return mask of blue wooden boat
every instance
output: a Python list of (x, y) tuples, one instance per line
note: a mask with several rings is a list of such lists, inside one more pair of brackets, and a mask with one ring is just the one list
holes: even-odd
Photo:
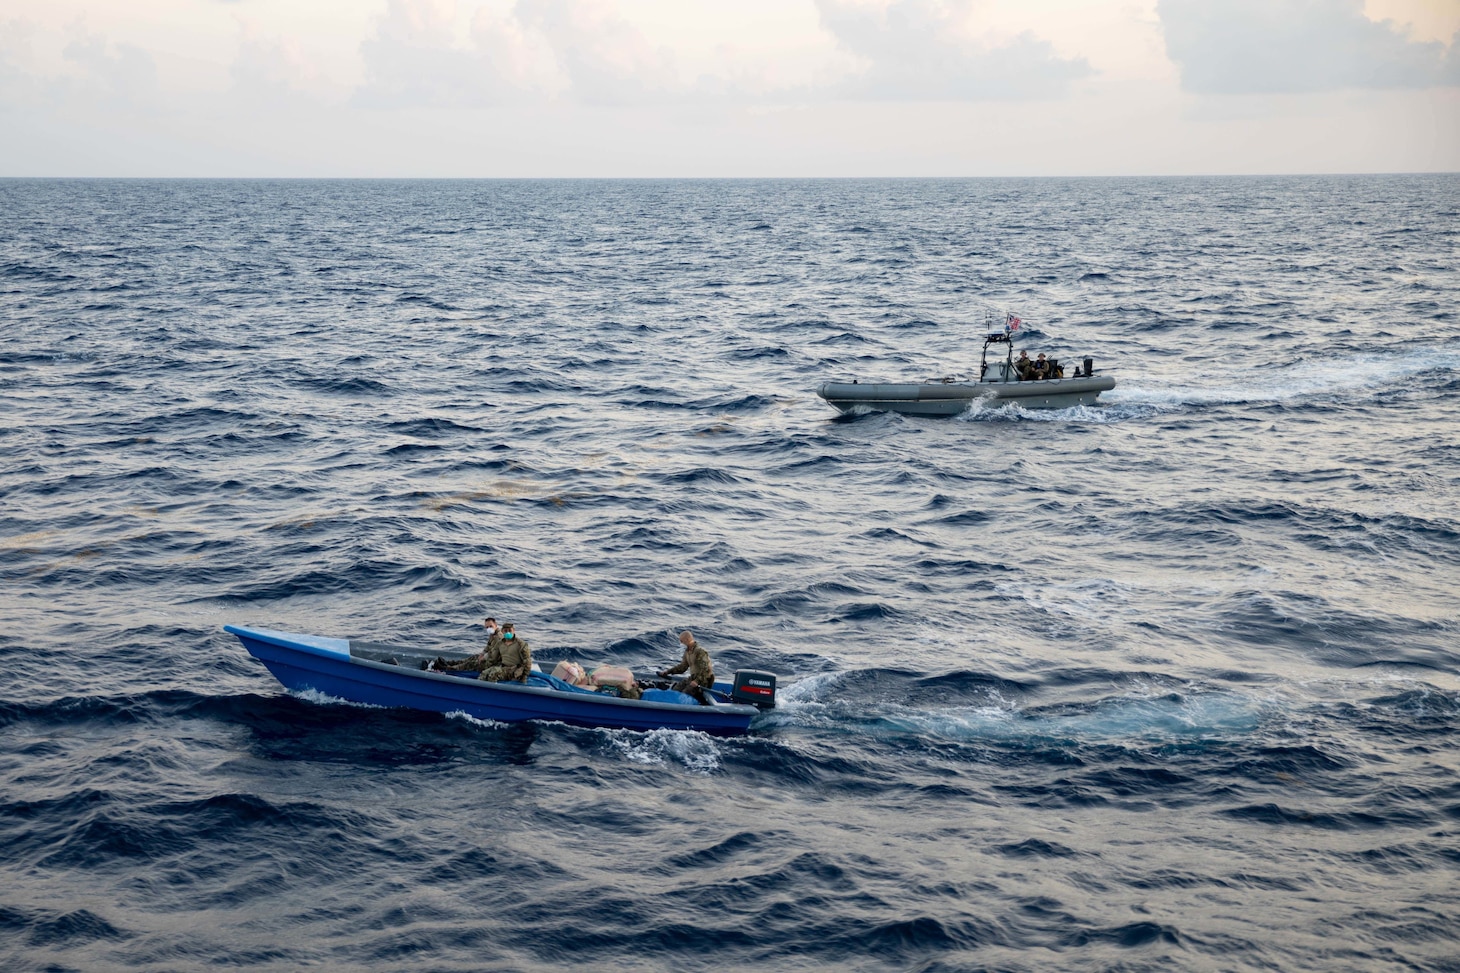
[(421, 670), (420, 663), (435, 656), (405, 647), (228, 625), (223, 628), (238, 637), (247, 651), (258, 660), (289, 690), (317, 692), (352, 702), (446, 713), (461, 712), (482, 719), (506, 722), (529, 720), (557, 721), (580, 726), (649, 730), (658, 729), (697, 730), (721, 736), (745, 733), (759, 709), (774, 706), (775, 676), (741, 669), (732, 683), (717, 682), (710, 706), (669, 690), (646, 690), (644, 700), (630, 700), (576, 686), (542, 673), (532, 672), (526, 684), (483, 682), (474, 674)]

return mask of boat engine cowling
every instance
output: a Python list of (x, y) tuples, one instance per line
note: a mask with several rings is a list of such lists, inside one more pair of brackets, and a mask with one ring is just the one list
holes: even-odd
[(762, 709), (770, 709), (775, 707), (776, 677), (773, 673), (763, 671), (742, 669), (735, 671), (731, 696), (735, 703), (750, 704)]

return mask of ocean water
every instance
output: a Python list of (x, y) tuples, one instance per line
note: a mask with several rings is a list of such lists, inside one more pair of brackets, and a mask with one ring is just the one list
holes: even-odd
[[(1460, 421), (1460, 176), (914, 181), (0, 181), (0, 966), (7, 970), (1104, 970), (1460, 970)], [(515, 622), (539, 658), (663, 666), (691, 627), (724, 673), (748, 665), (782, 674), (781, 704), (740, 739), (490, 723), (289, 695), (220, 628), (229, 622), (470, 652), (486, 612)], [(837, 415), (812, 393), (822, 380), (922, 378), (972, 370), (987, 318), (1023, 317), (1020, 348), (1094, 360), (1119, 383), (1096, 407), (1040, 412), (979, 408), (949, 420)]]

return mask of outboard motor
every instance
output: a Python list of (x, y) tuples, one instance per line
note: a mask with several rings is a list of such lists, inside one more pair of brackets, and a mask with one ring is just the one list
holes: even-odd
[(1093, 374), (1093, 358), (1089, 357), (1085, 357), (1083, 361), (1084, 371), (1084, 376), (1089, 377)]
[(731, 697), (734, 703), (754, 705), (761, 709), (775, 708), (776, 676), (768, 671), (742, 670), (735, 670)]

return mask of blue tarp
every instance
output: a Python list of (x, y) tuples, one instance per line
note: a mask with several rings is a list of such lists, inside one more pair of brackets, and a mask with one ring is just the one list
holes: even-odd
[(646, 701), (687, 705), (698, 705), (699, 701), (692, 696), (688, 694), (668, 689), (645, 689), (641, 698)]

